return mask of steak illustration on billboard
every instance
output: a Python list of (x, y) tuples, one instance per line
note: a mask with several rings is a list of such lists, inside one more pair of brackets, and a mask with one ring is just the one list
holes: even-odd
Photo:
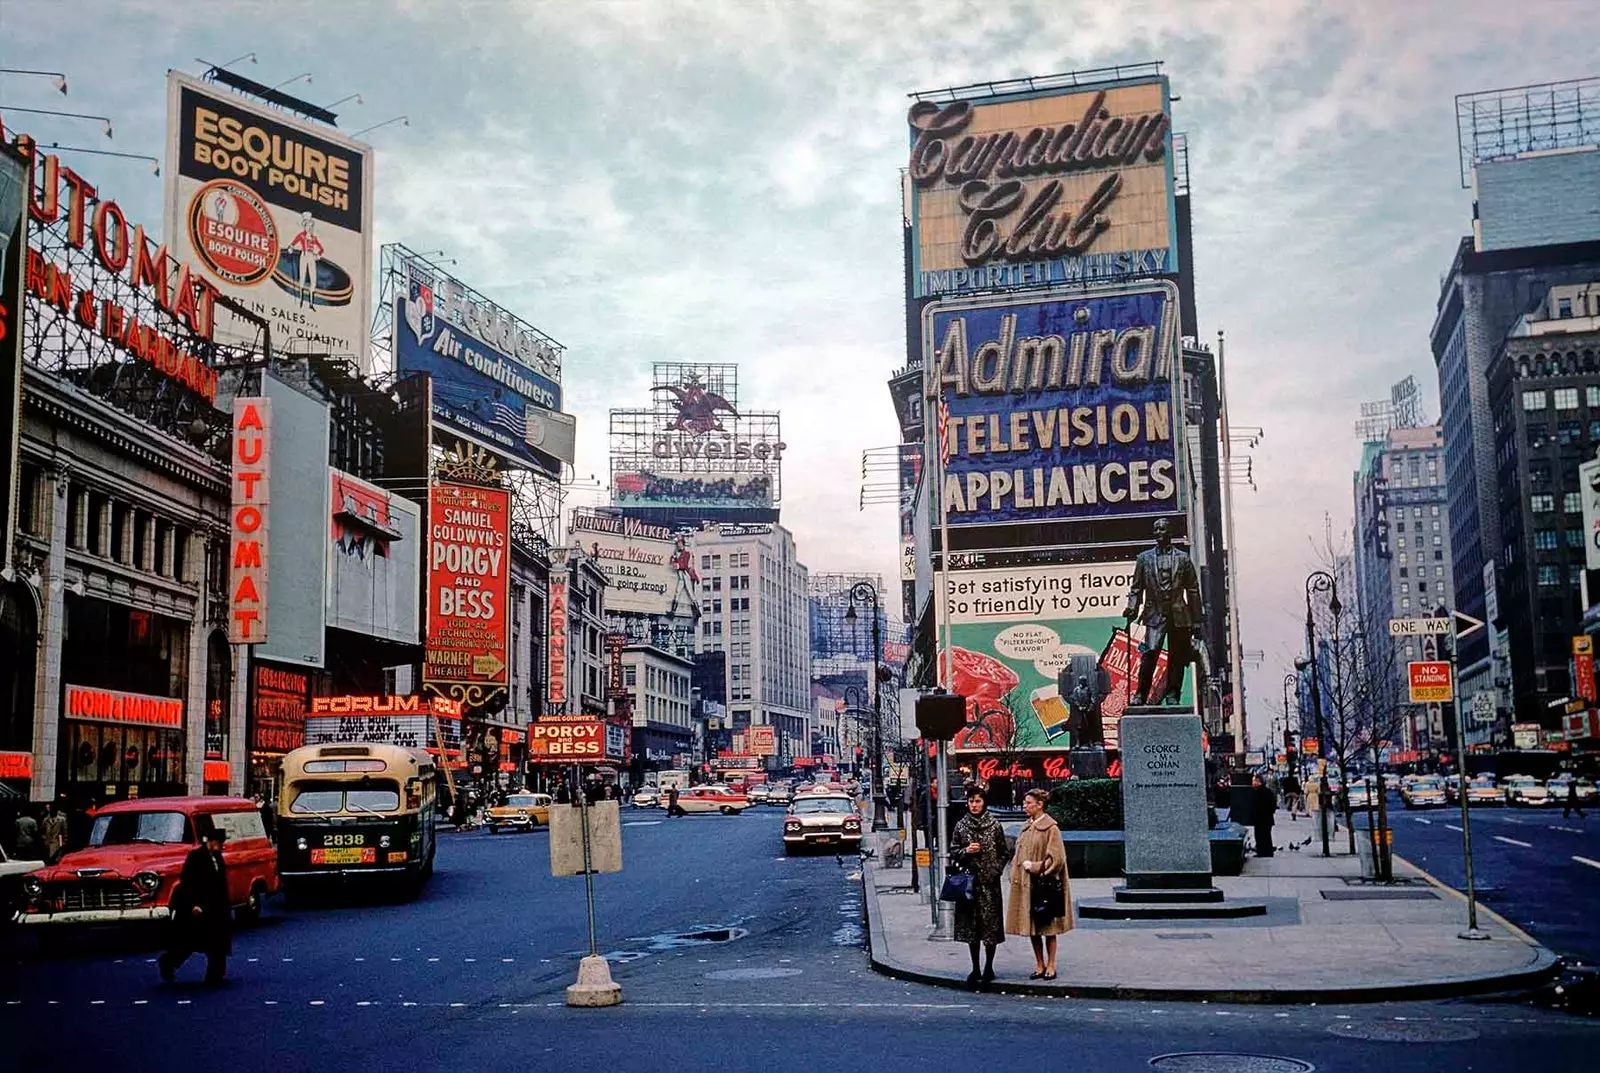
[(430, 516), (428, 638), (423, 680), (429, 690), (479, 706), (507, 687), (510, 525), (509, 494), (504, 490), (438, 482), (432, 490)]
[[(967, 697), (968, 723), (952, 742), (953, 751), (1007, 753), (1059, 750), (1093, 742), (1118, 747), (1118, 724), (1131, 692), (1129, 651), (1137, 647), (1139, 626), (1130, 638), (1121, 613), (1133, 576), (1132, 562), (953, 571), (949, 591), (951, 690)], [(1098, 726), (1091, 726), (1071, 695), (1062, 696), (1059, 684), (1064, 669), (1070, 679), (1097, 678), (1105, 691)], [(1164, 656), (1156, 671), (1157, 683), (1165, 682)]]
[(310, 349), (353, 357), (364, 370), (368, 369), (369, 283), (372, 263), (372, 149), (329, 127), (295, 117), (197, 79), (172, 71), (168, 77), (168, 137), (165, 183), (168, 242), (175, 256), (198, 265), (207, 282), (271, 323), (274, 337), (286, 349)]

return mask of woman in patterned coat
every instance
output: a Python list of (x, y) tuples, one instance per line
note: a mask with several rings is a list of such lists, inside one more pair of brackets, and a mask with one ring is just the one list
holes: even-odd
[[(972, 967), (968, 980), (969, 987), (994, 981), (993, 962), (996, 946), (1005, 940), (1001, 880), (1009, 855), (1004, 833), (999, 822), (987, 810), (982, 788), (972, 788), (967, 795), (967, 814), (956, 823), (951, 840), (952, 856), (962, 870), (973, 876), (973, 898), (955, 903), (955, 940), (968, 943)], [(981, 942), (985, 955), (981, 974), (979, 967), (979, 948)]]

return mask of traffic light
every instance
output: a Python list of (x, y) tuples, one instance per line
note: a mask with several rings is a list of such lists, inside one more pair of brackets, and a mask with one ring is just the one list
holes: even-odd
[(939, 692), (917, 698), (915, 712), (916, 724), (923, 737), (931, 740), (948, 741), (960, 731), (966, 722), (966, 700), (962, 695)]

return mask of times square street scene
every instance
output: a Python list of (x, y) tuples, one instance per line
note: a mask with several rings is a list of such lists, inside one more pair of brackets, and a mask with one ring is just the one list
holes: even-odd
[(0, 1), (0, 1069), (172, 1071), (973, 1068), (1240, 1073), (1591, 1069), (1600, 1039), (1600, 83), (1594, 12), (1584, 0), (1112, 0), (1106, 3), (832, 0)]

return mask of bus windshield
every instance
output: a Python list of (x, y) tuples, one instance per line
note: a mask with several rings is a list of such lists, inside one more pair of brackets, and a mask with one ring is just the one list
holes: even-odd
[(345, 811), (359, 813), (396, 811), (400, 804), (399, 786), (394, 782), (385, 780), (365, 781), (358, 785), (307, 782), (297, 787), (289, 809), (292, 814), (305, 815), (333, 814)]

